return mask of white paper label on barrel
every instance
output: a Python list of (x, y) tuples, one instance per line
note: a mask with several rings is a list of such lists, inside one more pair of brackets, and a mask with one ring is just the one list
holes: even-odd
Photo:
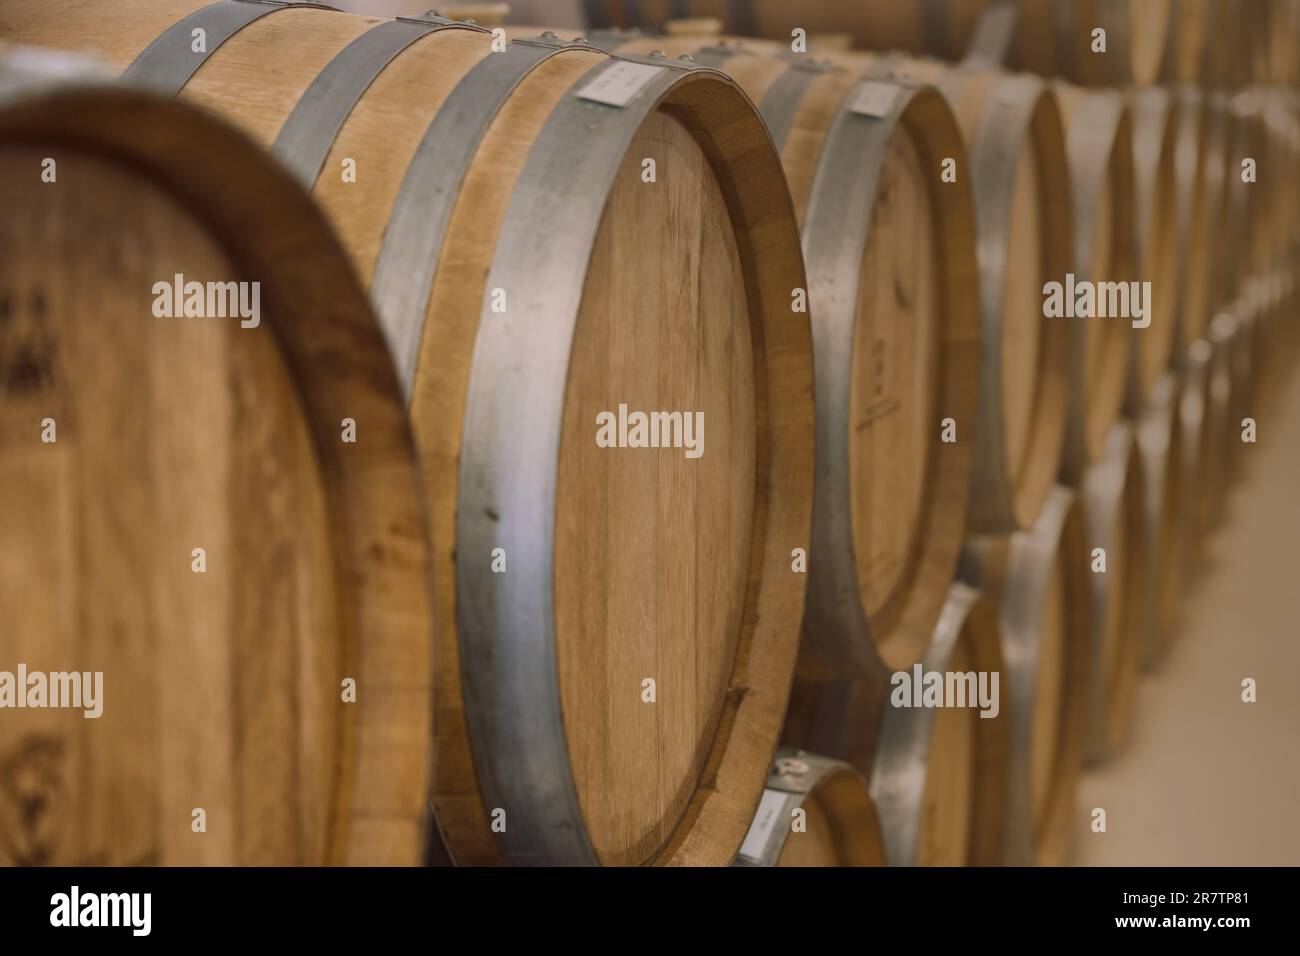
[(624, 107), (643, 91), (648, 84), (667, 68), (631, 62), (617, 62), (576, 92), (579, 97), (587, 100), (617, 107)]
[[(780, 791), (765, 789), (753, 822), (740, 848), (740, 855), (756, 860), (761, 860), (770, 834), (782, 822), (780, 818), (788, 794)], [(785, 826), (791, 824), (787, 819)]]
[(888, 83), (871, 81), (862, 84), (850, 105), (850, 111), (857, 114), (875, 118), (887, 117), (892, 111), (900, 91), (899, 87)]

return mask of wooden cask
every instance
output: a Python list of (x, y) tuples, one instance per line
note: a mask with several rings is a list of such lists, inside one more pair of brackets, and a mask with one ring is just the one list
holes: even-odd
[(1180, 239), (1179, 327), (1175, 361), (1180, 362), (1188, 346), (1203, 336), (1213, 308), (1217, 256), (1220, 250), (1216, 237), (1221, 209), (1224, 165), (1223, 142), (1223, 113), (1215, 107), (1222, 104), (1222, 98), (1205, 95), (1188, 87), (1176, 91), (1179, 126), (1176, 160), (1177, 208), (1175, 219)]
[[(1156, 569), (1149, 555), (1144, 462), (1138, 444), (1135, 425), (1123, 421), (1113, 426), (1103, 456), (1089, 468), (1081, 489), (1090, 564), (1091, 638), (1087, 756), (1095, 762), (1119, 753), (1129, 738), (1140, 665), (1155, 611)], [(1104, 568), (1097, 565), (1096, 549), (1102, 549)]]
[(1181, 437), (1179, 521), (1182, 527), (1182, 564), (1181, 575), (1186, 589), (1199, 568), (1200, 551), (1207, 528), (1204, 509), (1204, 499), (1206, 486), (1205, 457), (1209, 453), (1210, 437), (1208, 432), (1213, 349), (1206, 339), (1197, 339), (1188, 349), (1184, 366), (1181, 372), (1182, 381), (1178, 409), (1178, 419)]
[(1069, 178), (1064, 135), (1057, 101), (1048, 86), (1036, 78), (977, 68), (954, 70), (934, 61), (890, 59), (885, 62), (897, 76), (936, 84), (952, 104), (968, 144), (978, 243), (980, 319), (980, 384), (968, 529), (976, 533), (1004, 533), (1033, 526), (1058, 475), (1063, 447), (1067, 407), (1069, 325), (1044, 316), (1044, 288), (1048, 282), (1062, 281), (1072, 265)]
[[(924, 86), (815, 61), (762, 54), (737, 44), (714, 45), (693, 37), (610, 38), (619, 52), (683, 54), (729, 73), (760, 108), (781, 154), (802, 231), (817, 370), (817, 461), (804, 648), (806, 668), (837, 676), (871, 676), (913, 663), (923, 653), (946, 595), (961, 544), (970, 481), (979, 374), (974, 225), (969, 182), (943, 183), (941, 173), (945, 158), (966, 164), (960, 130), (941, 96)], [(956, 422), (956, 442), (944, 440), (944, 420)]]
[[(1017, 26), (1013, 49), (1013, 64), (1019, 68), (1045, 76), (1061, 76), (1087, 86), (1112, 86), (1149, 85), (1159, 77), (1166, 54), (1171, 14), (1177, 16), (1178, 0), (1014, 0), (1017, 11)], [(1094, 30), (1105, 30), (1105, 50), (1101, 52)]]
[(1152, 620), (1144, 640), (1143, 663), (1152, 667), (1161, 660), (1176, 636), (1182, 599), (1184, 531), (1181, 512), (1182, 492), (1182, 432), (1179, 415), (1180, 383), (1175, 372), (1168, 372), (1156, 383), (1145, 409), (1137, 421), (1137, 446), (1144, 475), (1144, 524), (1147, 529), (1146, 548), (1153, 602)]
[(846, 763), (783, 747), (777, 752), (753, 823), (737, 856), (736, 866), (818, 867), (877, 866), (884, 864), (883, 843), (874, 805), (862, 774)]
[(962, 578), (999, 598), (1004, 669), (1002, 676), (1002, 710), (1011, 722), (1007, 789), (1002, 826), (1004, 862), (1010, 865), (1061, 865), (1066, 861), (1077, 812), (1075, 802), (1086, 738), (1091, 637), (1091, 599), (1086, 528), (1079, 499), (1071, 490), (1055, 486), (1034, 528), (1007, 536), (976, 536), (969, 540), (963, 555)]
[(1168, 370), (1176, 339), (1180, 283), (1180, 255), (1178, 154), (1182, 115), (1175, 98), (1166, 90), (1146, 87), (1131, 94), (1132, 132), (1136, 242), (1139, 280), (1151, 283), (1151, 325), (1133, 332), (1133, 361), (1126, 404), (1128, 412), (1139, 412), (1153, 392), (1157, 382)]
[[(1000, 686), (1000, 710), (985, 718), (978, 707), (943, 706), (939, 707), (896, 706), (895, 697), (907, 697), (898, 686), (882, 705), (879, 739), (870, 758), (870, 784), (882, 830), (888, 864), (931, 866), (996, 865), (1003, 860), (1003, 828), (1012, 717), (1006, 710), (1005, 684)], [(951, 589), (931, 645), (918, 667), (925, 673), (948, 675), (1007, 675), (997, 605), (973, 588), (957, 582)]]
[[(92, 47), (120, 68), (231, 116), (311, 184), (376, 301), (403, 381), (422, 461), (434, 547), (437, 760), (431, 800), (457, 863), (729, 863), (746, 832), (779, 734), (803, 614), (804, 576), (791, 572), (791, 551), (809, 546), (813, 458), (812, 339), (806, 315), (792, 311), (795, 291), (806, 287), (793, 208), (765, 127), (736, 85), (685, 61), (616, 59), (590, 47), (541, 36), (494, 51), (490, 32), (437, 17), (387, 21), (298, 6), (181, 0), (48, 4), (23, 0), (0, 10), (0, 35)], [(197, 66), (185, 38), (207, 22), (208, 53)], [(650, 445), (649, 412), (665, 432)]]
[[(1069, 326), (1067, 419), (1060, 480), (1077, 487), (1088, 464), (1100, 458), (1123, 403), (1129, 382), (1135, 337), (1151, 328), (1133, 328), (1150, 318), (1151, 301), (1144, 301), (1145, 315), (1139, 319), (1129, 283), (1136, 280), (1134, 207), (1135, 201), (1132, 131), (1128, 110), (1121, 93), (1091, 92), (1059, 82), (1053, 88), (1065, 121), (1074, 231), (1072, 272), (1077, 283), (1091, 283), (1094, 290), (1094, 317), (1057, 318)], [(1066, 287), (1066, 275), (1055, 279)]]
[(1204, 441), (1201, 452), (1200, 523), (1207, 531), (1213, 529), (1222, 517), (1233, 455), (1241, 441), (1241, 426), (1239, 418), (1234, 424), (1232, 416), (1234, 357), (1239, 339), (1239, 324), (1232, 308), (1217, 314), (1209, 326), (1207, 338), (1211, 348), (1211, 356), (1206, 387)]
[(989, 5), (989, 0), (913, 0), (884, 3), (853, 3), (842, 0), (802, 0), (798, 4), (782, 0), (586, 0), (588, 25), (596, 29), (623, 28), (663, 30), (675, 19), (715, 19), (730, 34), (790, 40), (792, 29), (801, 28), (809, 39), (827, 35), (845, 35), (855, 47), (878, 50), (903, 50), (918, 53), (931, 53), (955, 60), (964, 54), (979, 14)]
[(0, 660), (45, 684), (51, 673), (87, 707), (12, 710), (14, 686), (0, 692), (0, 863), (65, 865), (414, 865), (421, 859), (426, 828), (433, 682), (429, 550), (416, 455), (399, 384), (377, 320), (339, 242), (305, 192), (250, 139), (194, 107), (127, 88), (60, 84), (65, 55), (14, 48), (0, 56), (0, 604), (5, 609)]
[(1166, 44), (1160, 76), (1163, 81), (1170, 84), (1195, 83), (1199, 81), (1207, 44), (1212, 41), (1209, 29), (1211, 15), (1210, 0), (1170, 0), (1166, 36)]

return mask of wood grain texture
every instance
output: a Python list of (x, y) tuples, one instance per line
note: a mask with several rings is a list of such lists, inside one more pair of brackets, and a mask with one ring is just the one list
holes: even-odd
[[(724, 199), (700, 148), (680, 122), (656, 114), (638, 132), (609, 197), (589, 269), (568, 373), (555, 519), (557, 654), (567, 740), (587, 826), (601, 861), (619, 865), (642, 861), (667, 838), (693, 789), (722, 710), (740, 628), (754, 519), (755, 423), (753, 365), (743, 274)], [(594, 424), (599, 413), (620, 408), (703, 414), (704, 455), (692, 461), (682, 448), (612, 449), (597, 447)], [(656, 159), (658, 182), (641, 182), (642, 156)], [(642, 700), (642, 680), (655, 679), (658, 699), (651, 706)], [(637, 255), (648, 244), (660, 252), (655, 256)]]
[[(120, 89), (57, 93), (0, 111), (0, 134), (14, 214), (0, 231), (0, 365), (24, 396), (63, 415), (57, 444), (39, 444), (39, 428), (21, 430), (40, 455), (6, 456), (7, 498), (3, 588), (25, 580), (9, 548), (44, 554), (63, 612), (48, 614), (25, 593), (14, 602), (35, 612), (23, 642), (52, 629), (53, 658), (31, 666), (104, 672), (104, 717), (86, 721), (76, 711), (41, 712), (60, 726), (1, 744), (26, 789), (9, 797), (39, 811), (10, 853), (19, 861), (83, 863), (415, 863), (422, 850), (429, 737), (428, 564), (410, 436), (383, 338), (341, 250), (305, 195), (251, 143), (193, 109)], [(262, 325), (244, 330), (237, 319), (155, 318), (153, 285), (180, 273), (195, 281), (261, 282)], [(46, 190), (23, 189), (44, 155), (58, 158), (59, 180)], [(365, 454), (338, 440), (345, 413), (364, 423)], [(339, 697), (342, 678), (355, 677), (365, 706), (352, 711)], [(206, 834), (189, 830), (194, 807), (208, 811)], [(206, 548), (207, 572), (190, 570), (194, 547)], [(33, 467), (60, 480), (32, 488)], [(5, 400), (5, 418), (35, 411)]]
[(900, 601), (915, 573), (923, 542), (922, 513), (933, 493), (928, 481), (939, 399), (934, 384), (940, 373), (939, 335), (942, 329), (936, 258), (935, 211), (931, 203), (926, 164), (905, 128), (890, 142), (879, 175), (872, 214), (874, 241), (868, 240), (859, 273), (857, 320), (851, 379), (849, 457), (852, 525), (857, 577), (863, 606), (870, 619), (883, 620), (887, 603)]

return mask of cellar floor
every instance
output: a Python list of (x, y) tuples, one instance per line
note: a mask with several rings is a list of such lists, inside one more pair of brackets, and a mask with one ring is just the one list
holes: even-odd
[[(1230, 489), (1224, 520), (1206, 541), (1201, 571), (1186, 595), (1181, 637), (1160, 669), (1146, 676), (1140, 687), (1132, 739), (1127, 750), (1107, 765), (1086, 772), (1081, 790), (1074, 862), (1083, 865), (1300, 865), (1300, 375), (1291, 376), (1277, 405), (1261, 420), (1258, 444), (1247, 447), (1246, 464)], [(1241, 681), (1248, 676), (1257, 681), (1258, 702), (1243, 704)], [(1106, 809), (1106, 833), (1091, 833), (1092, 808)]]

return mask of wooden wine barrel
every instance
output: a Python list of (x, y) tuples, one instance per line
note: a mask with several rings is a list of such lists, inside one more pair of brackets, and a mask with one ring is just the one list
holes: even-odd
[(1204, 48), (1201, 67), (1200, 84), (1207, 88), (1221, 89), (1237, 87), (1251, 83), (1259, 64), (1256, 50), (1257, 20), (1265, 4), (1246, 0), (1208, 0), (1208, 38)]
[(935, 61), (890, 59), (884, 62), (897, 76), (936, 84), (953, 105), (969, 147), (979, 253), (981, 344), (980, 388), (968, 529), (977, 533), (1004, 533), (1033, 526), (1059, 473), (1067, 410), (1068, 323), (1043, 316), (1045, 283), (1063, 280), (1072, 263), (1069, 188), (1054, 189), (1050, 185), (1069, 183), (1064, 136), (1056, 99), (1042, 80), (983, 69), (950, 69)]
[(1183, 591), (1184, 531), (1180, 509), (1182, 500), (1182, 431), (1179, 418), (1180, 386), (1177, 374), (1169, 371), (1156, 383), (1146, 407), (1137, 423), (1137, 444), (1144, 475), (1144, 524), (1147, 529), (1146, 548), (1154, 608), (1143, 651), (1143, 663), (1153, 667), (1161, 660), (1176, 636)]
[(1131, 102), (1136, 240), (1139, 280), (1151, 283), (1151, 325), (1133, 332), (1133, 362), (1126, 405), (1130, 412), (1140, 413), (1158, 381), (1168, 370), (1176, 339), (1180, 283), (1179, 179), (1177, 163), (1182, 113), (1172, 95), (1164, 89), (1146, 88), (1133, 92)]
[[(1077, 282), (1093, 283), (1098, 312), (1105, 296), (1107, 313), (1116, 305), (1118, 315), (1057, 319), (1069, 324), (1067, 429), (1061, 464), (1061, 480), (1076, 487), (1089, 463), (1100, 459), (1123, 403), (1131, 369), (1134, 338), (1150, 328), (1134, 329), (1134, 323), (1148, 320), (1151, 302), (1144, 303), (1148, 316), (1134, 318), (1130, 282), (1136, 280), (1134, 204), (1135, 200), (1132, 130), (1124, 97), (1117, 93), (1088, 91), (1059, 82), (1053, 86), (1066, 126), (1070, 192), (1073, 204), (1073, 274)], [(1065, 275), (1056, 279), (1064, 285)]]
[[(1016, 0), (1017, 26), (1012, 58), (1016, 67), (1046, 76), (1062, 76), (1087, 86), (1123, 86), (1152, 84), (1160, 74), (1167, 48), (1170, 17), (1178, 15), (1178, 0)], [(1098, 52), (1094, 30), (1105, 30), (1105, 52)]]
[(1255, 420), (1256, 411), (1256, 385), (1255, 378), (1257, 367), (1256, 349), (1257, 309), (1252, 299), (1248, 279), (1232, 311), (1237, 324), (1231, 351), (1230, 370), (1230, 398), (1228, 419), (1229, 429), (1236, 438), (1230, 442), (1229, 478), (1237, 477), (1249, 460), (1248, 454), (1252, 444), (1240, 440), (1247, 419)]
[[(815, 62), (761, 54), (734, 43), (715, 46), (693, 37), (624, 37), (612, 40), (618, 52), (683, 54), (731, 74), (762, 111), (781, 154), (803, 235), (817, 371), (817, 471), (804, 650), (831, 676), (870, 676), (912, 664), (923, 653), (947, 593), (965, 525), (979, 387), (974, 225), (969, 182), (944, 183), (940, 174), (945, 157), (966, 164), (960, 131), (945, 101), (930, 88)], [(944, 440), (945, 420), (956, 422), (956, 442)]]
[(965, 51), (978, 16), (989, 4), (989, 0), (921, 0), (887, 3), (846, 3), (841, 0), (803, 0), (796, 4), (783, 0), (585, 0), (589, 26), (597, 29), (622, 28), (661, 30), (672, 20), (713, 18), (730, 34), (780, 39), (789, 44), (793, 29), (802, 29), (809, 38), (830, 34), (847, 34), (855, 46), (868, 49), (935, 53), (949, 59), (959, 59)]
[(1180, 114), (1176, 161), (1178, 204), (1176, 219), (1180, 241), (1180, 273), (1178, 355), (1203, 336), (1213, 309), (1217, 257), (1222, 253), (1217, 237), (1221, 214), (1224, 177), (1224, 130), (1223, 97), (1216, 95), (1203, 95), (1189, 88), (1181, 88), (1176, 94)]
[(1181, 431), (1181, 462), (1179, 517), (1183, 534), (1182, 576), (1185, 588), (1199, 569), (1200, 550), (1206, 529), (1203, 504), (1206, 489), (1205, 458), (1210, 438), (1208, 432), (1209, 422), (1210, 386), (1213, 351), (1208, 341), (1199, 338), (1188, 349), (1183, 369), (1178, 411), (1179, 427)]
[[(778, 159), (758, 115), (726, 77), (684, 61), (622, 59), (550, 37), (512, 43), (496, 53), (488, 31), (436, 17), (386, 21), (300, 6), (178, 0), (48, 4), (23, 0), (0, 10), (0, 35), (92, 47), (135, 79), (164, 85), (234, 118), (313, 186), (377, 304), (399, 367), (421, 453), (435, 552), (438, 756), (431, 800), (457, 863), (729, 863), (746, 832), (778, 737), (797, 646), (806, 577), (791, 571), (792, 550), (809, 546), (813, 458), (812, 338), (806, 316), (791, 307), (806, 284), (794, 218)], [(633, 416), (662, 411), (663, 440), (653, 447)], [(209, 52), (196, 64), (187, 38), (206, 22)]]
[(375, 316), (341, 246), (306, 193), (254, 143), (202, 110), (128, 88), (60, 83), (67, 55), (13, 48), (0, 56), (0, 594), (0, 661), (33, 674), (72, 673), (67, 709), (6, 709), (0, 720), (0, 864), (111, 865), (416, 865), (426, 830), (433, 683), (429, 552), (415, 449), (396, 374)]
[(1228, 486), (1230, 461), (1241, 438), (1241, 426), (1232, 422), (1233, 359), (1237, 343), (1238, 323), (1233, 310), (1229, 309), (1218, 314), (1209, 325), (1207, 339), (1211, 347), (1211, 358), (1207, 372), (1204, 439), (1201, 449), (1200, 524), (1207, 531), (1212, 530), (1222, 517)]
[(1208, 31), (1210, 20), (1210, 0), (1170, 0), (1166, 37), (1166, 43), (1160, 77), (1164, 82), (1174, 84), (1199, 82), (1206, 47), (1212, 38)]
[[(1221, 295), (1227, 301), (1235, 301), (1241, 294), (1247, 277), (1264, 271), (1274, 258), (1275, 251), (1272, 245), (1278, 227), (1273, 218), (1277, 211), (1270, 203), (1284, 166), (1276, 164), (1270, 150), (1268, 131), (1264, 118), (1264, 98), (1253, 89), (1233, 96), (1227, 101), (1228, 123), (1233, 135), (1225, 163), (1225, 221), (1220, 235), (1221, 243), (1233, 253), (1222, 261), (1223, 275)], [(1249, 171), (1242, 166), (1248, 160), (1254, 162)]]
[[(1122, 421), (1113, 427), (1102, 458), (1090, 467), (1081, 488), (1091, 574), (1091, 647), (1087, 757), (1098, 762), (1119, 753), (1129, 738), (1141, 660), (1155, 616), (1155, 569), (1147, 549), (1149, 534), (1146, 522), (1146, 477), (1134, 425)], [(1098, 571), (1096, 549), (1103, 549), (1104, 569)]]
[(1086, 736), (1091, 635), (1091, 606), (1087, 538), (1081, 506), (1075, 493), (1059, 485), (1051, 493), (1035, 528), (1008, 536), (975, 536), (963, 552), (962, 578), (999, 598), (1004, 668), (1002, 676), (1002, 709), (1011, 722), (1007, 793), (1002, 821), (1004, 862), (1010, 865), (1061, 865), (1067, 857), (1075, 819), (1075, 802)]
[(736, 866), (821, 867), (884, 866), (883, 844), (875, 809), (865, 780), (851, 765), (797, 750), (785, 748), (778, 750), (754, 820), (738, 854)]
[[(883, 705), (879, 741), (872, 755), (870, 784), (881, 826), (887, 862), (891, 865), (954, 866), (999, 864), (1003, 857), (1003, 826), (1012, 717), (1006, 710), (1007, 697), (1001, 695), (997, 716), (981, 717), (979, 707), (926, 707)], [(974, 589), (957, 582), (951, 589), (931, 645), (919, 667), (924, 672), (959, 675), (999, 674), (1005, 680), (1007, 663), (1002, 658), (998, 606)]]

